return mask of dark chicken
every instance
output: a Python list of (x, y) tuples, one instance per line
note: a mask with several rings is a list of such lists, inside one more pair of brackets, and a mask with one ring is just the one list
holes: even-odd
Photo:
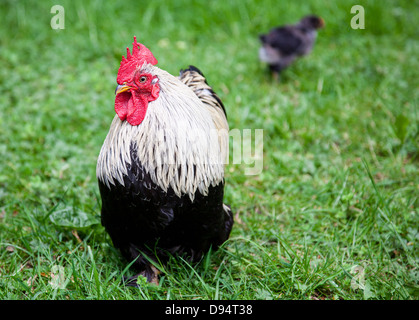
[[(172, 255), (186, 255), (190, 261), (198, 261), (211, 247), (215, 249), (228, 239), (233, 223), (233, 217), (230, 208), (223, 203), (224, 185), (224, 167), (228, 153), (228, 127), (224, 106), (198, 69), (191, 66), (185, 70), (181, 70), (179, 77), (175, 77), (155, 66), (157, 62), (152, 53), (134, 37), (132, 55), (127, 47), (127, 58), (123, 57), (118, 71), (115, 104), (116, 113), (99, 155), (97, 165), (97, 175), (102, 202), (101, 219), (114, 244), (129, 261), (135, 260), (134, 265), (149, 281), (156, 281), (156, 270), (148, 260), (164, 262)], [(127, 281), (135, 285), (136, 275)]]
[(317, 29), (324, 27), (324, 21), (320, 18), (312, 14), (301, 19), (300, 22), (295, 25), (287, 25), (278, 27), (271, 29), (269, 33), (263, 34), (259, 36), (262, 46), (259, 51), (259, 57), (262, 62), (266, 62), (275, 79), (277, 79), (282, 70), (289, 66), (296, 58), (309, 54), (313, 47), (317, 34)]

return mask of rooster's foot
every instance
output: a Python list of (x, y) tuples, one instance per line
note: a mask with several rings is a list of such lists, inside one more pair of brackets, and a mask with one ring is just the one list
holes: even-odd
[(129, 277), (123, 277), (123, 281), (126, 286), (130, 286), (137, 287), (139, 286), (138, 281), (137, 282), (139, 276), (142, 276), (146, 278), (148, 283), (153, 283), (151, 284), (159, 285), (158, 276), (161, 272), (156, 268), (152, 265), (150, 265), (147, 269), (133, 276)]

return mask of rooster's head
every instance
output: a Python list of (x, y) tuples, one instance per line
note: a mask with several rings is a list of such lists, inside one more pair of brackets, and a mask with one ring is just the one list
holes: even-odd
[(143, 120), (147, 111), (148, 102), (155, 100), (159, 95), (160, 88), (158, 82), (158, 78), (148, 73), (142, 73), (140, 67), (145, 63), (154, 65), (158, 62), (149, 49), (142, 44), (137, 42), (134, 35), (132, 55), (127, 47), (127, 58), (123, 57), (118, 71), (117, 80), (118, 85), (115, 92), (116, 96), (115, 101), (115, 110), (121, 120), (126, 120), (133, 126), (139, 125)]

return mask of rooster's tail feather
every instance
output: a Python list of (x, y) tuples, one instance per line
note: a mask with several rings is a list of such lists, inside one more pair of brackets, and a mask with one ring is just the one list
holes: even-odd
[(213, 90), (208, 84), (205, 77), (201, 71), (197, 67), (190, 65), (189, 68), (180, 70), (179, 80), (183, 82), (185, 85), (189, 86), (200, 99), (204, 103), (209, 106), (222, 109), (225, 116), (227, 116), (225, 108), (221, 100)]

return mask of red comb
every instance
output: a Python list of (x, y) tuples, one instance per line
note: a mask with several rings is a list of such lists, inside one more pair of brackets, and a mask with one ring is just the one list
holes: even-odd
[(118, 71), (117, 80), (117, 84), (122, 84), (131, 80), (133, 72), (135, 71), (137, 67), (142, 65), (145, 62), (155, 65), (159, 62), (157, 60), (154, 56), (149, 49), (142, 44), (137, 42), (135, 35), (133, 45), (132, 54), (127, 46), (127, 58), (123, 57)]

